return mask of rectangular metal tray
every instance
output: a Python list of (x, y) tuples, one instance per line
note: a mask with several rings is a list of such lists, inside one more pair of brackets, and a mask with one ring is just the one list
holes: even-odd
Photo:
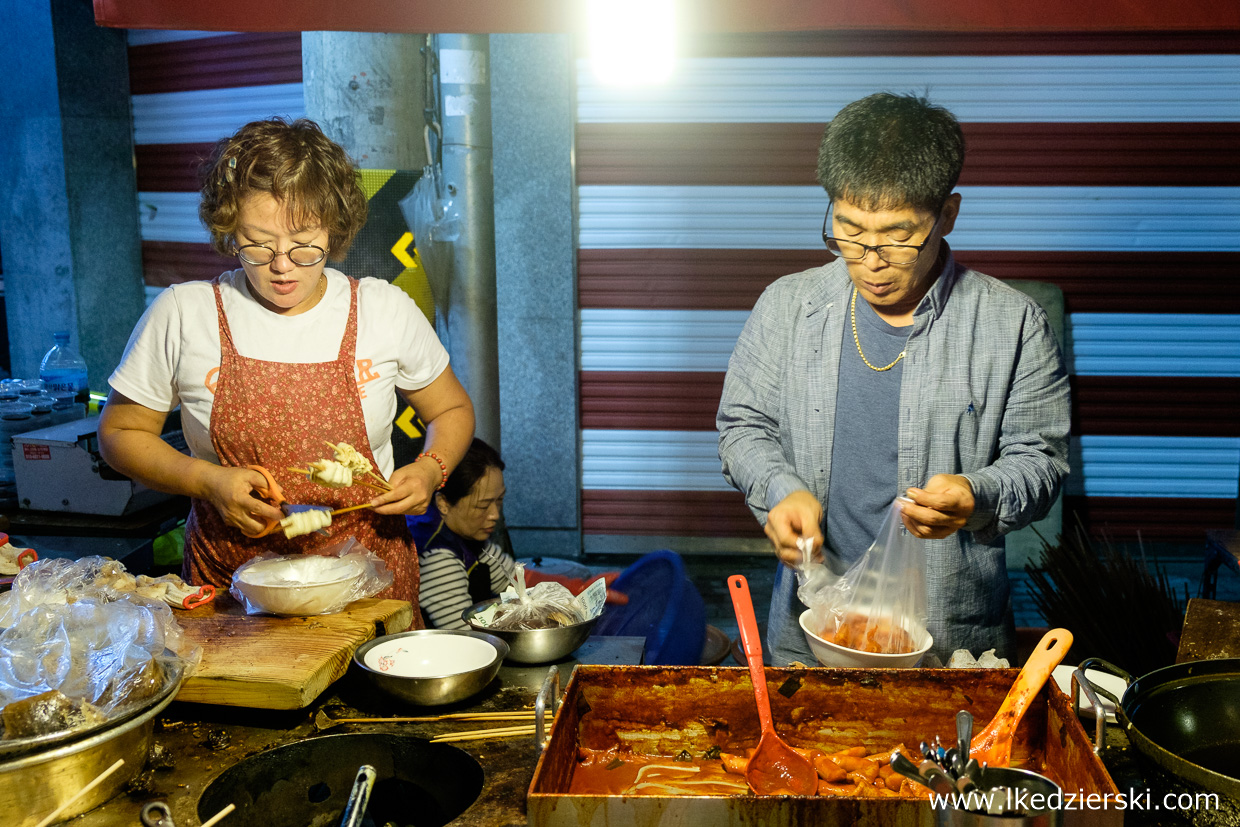
[[(928, 801), (910, 798), (861, 799), (833, 797), (753, 796), (618, 796), (569, 794), (578, 747), (604, 749), (623, 743), (640, 753), (674, 756), (684, 748), (697, 755), (714, 745), (734, 753), (756, 744), (760, 731), (748, 669), (736, 667), (610, 667), (581, 665), (575, 668), (531, 784), (528, 799), (528, 822), (535, 827), (613, 827), (663, 825), (761, 825), (765, 827), (860, 824), (923, 827), (935, 824), (936, 815)], [(1014, 669), (769, 669), (767, 675), (776, 730), (792, 745), (839, 749), (861, 745), (873, 754), (903, 743), (912, 748), (936, 735), (954, 745), (956, 712), (964, 708), (974, 714), (979, 729), (993, 717), (1019, 671)], [(1047, 773), (1059, 781), (1066, 792), (1115, 797), (1118, 792), (1065, 695), (1049, 680), (1025, 715), (1014, 739), (1012, 765)], [(1064, 810), (1064, 825), (1122, 825), (1124, 811), (1112, 809)]]

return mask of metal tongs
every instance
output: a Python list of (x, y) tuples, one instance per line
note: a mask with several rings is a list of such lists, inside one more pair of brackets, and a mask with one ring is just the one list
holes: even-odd
[(981, 777), (986, 765), (971, 757), (973, 717), (967, 710), (960, 710), (956, 715), (957, 747), (946, 749), (942, 746), (937, 735), (933, 745), (925, 741), (921, 742), (920, 749), (924, 760), (918, 766), (898, 751), (893, 751), (889, 762), (895, 771), (940, 795), (963, 794), (979, 788)]

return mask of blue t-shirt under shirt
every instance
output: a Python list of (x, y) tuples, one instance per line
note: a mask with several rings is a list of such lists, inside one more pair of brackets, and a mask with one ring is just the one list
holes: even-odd
[[(848, 564), (859, 558), (874, 541), (892, 501), (900, 492), (896, 491), (900, 386), (904, 359), (887, 371), (876, 371), (867, 366), (859, 354), (850, 323), (846, 322), (838, 374), (838, 387), (828, 500), (826, 510), (826, 543), (838, 560)], [(878, 368), (890, 364), (904, 350), (912, 326), (898, 327), (886, 323), (860, 295), (856, 300), (857, 334), (867, 360)]]

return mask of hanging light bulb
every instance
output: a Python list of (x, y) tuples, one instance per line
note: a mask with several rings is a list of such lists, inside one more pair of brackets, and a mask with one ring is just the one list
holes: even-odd
[(664, 82), (670, 77), (674, 63), (675, 25), (674, 0), (586, 0), (589, 53), (594, 73), (600, 83), (630, 86)]

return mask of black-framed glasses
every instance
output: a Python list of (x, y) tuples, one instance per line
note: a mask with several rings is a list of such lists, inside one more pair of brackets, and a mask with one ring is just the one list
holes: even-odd
[(252, 265), (260, 266), (270, 264), (279, 255), (286, 255), (291, 263), (300, 267), (312, 266), (322, 261), (327, 256), (327, 251), (316, 245), (299, 245), (292, 247), (287, 252), (278, 252), (265, 245), (255, 244), (250, 244), (235, 248), (236, 255), (243, 261)]
[(936, 219), (924, 241), (918, 245), (889, 244), (872, 246), (828, 235), (828, 228), (832, 210), (829, 208), (824, 218), (822, 237), (829, 251), (835, 255), (848, 260), (859, 260), (864, 258), (869, 251), (873, 251), (882, 260), (893, 265), (910, 265), (917, 261), (922, 251), (933, 237), (941, 218), (941, 213)]

